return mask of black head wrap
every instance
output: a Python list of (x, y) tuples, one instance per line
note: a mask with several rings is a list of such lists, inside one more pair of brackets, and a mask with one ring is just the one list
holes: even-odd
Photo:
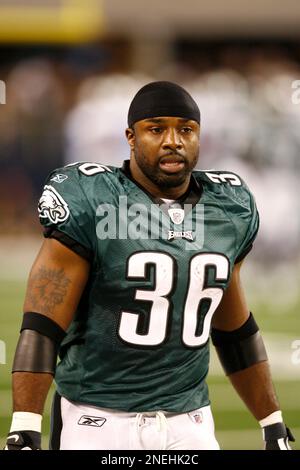
[(174, 83), (166, 81), (158, 81), (156, 82), (151, 82), (140, 89), (134, 97), (130, 105), (128, 113), (128, 126), (131, 127), (135, 122), (149, 118), (166, 116), (179, 117), (194, 120), (200, 124), (200, 111), (197, 104), (188, 92), (180, 86)]

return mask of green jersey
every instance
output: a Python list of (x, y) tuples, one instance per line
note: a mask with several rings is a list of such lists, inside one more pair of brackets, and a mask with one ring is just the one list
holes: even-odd
[(77, 163), (57, 170), (50, 175), (39, 203), (40, 219), (45, 228), (45, 236), (55, 238), (89, 260), (91, 265), (90, 276), (74, 318), (60, 349), (60, 358), (55, 377), (59, 393), (68, 399), (101, 407), (140, 412), (160, 410), (185, 412), (207, 405), (209, 401), (207, 386), (205, 380), (209, 365), (209, 340), (211, 320), (227, 286), (235, 263), (244, 257), (250, 249), (258, 229), (258, 215), (253, 196), (242, 180), (235, 174), (217, 171), (193, 171), (189, 190), (181, 199), (174, 202), (154, 199), (129, 176), (129, 164), (125, 162), (123, 169), (91, 163)]

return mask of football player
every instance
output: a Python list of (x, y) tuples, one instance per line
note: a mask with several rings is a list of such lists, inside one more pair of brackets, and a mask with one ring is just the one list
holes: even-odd
[(13, 393), (14, 411), (6, 449), (41, 449), (41, 423), (44, 404), (53, 376), (57, 385), (52, 412), (50, 449), (218, 449), (206, 380), (209, 363), (209, 340), (210, 334), (225, 371), (237, 391), (262, 428), (266, 449), (288, 450), (292, 436), (285, 426), (272, 383), (264, 344), (254, 317), (249, 311), (240, 281), (241, 264), (251, 248), (258, 230), (259, 218), (253, 196), (241, 178), (226, 171), (194, 171), (199, 153), (200, 112), (196, 103), (186, 90), (171, 82), (152, 82), (139, 90), (130, 106), (126, 134), (130, 149), (130, 159), (120, 168), (87, 163), (73, 164), (55, 171), (49, 176), (39, 203), (39, 215), (44, 228), (45, 240), (31, 270), (24, 307), (24, 316), (13, 366)]

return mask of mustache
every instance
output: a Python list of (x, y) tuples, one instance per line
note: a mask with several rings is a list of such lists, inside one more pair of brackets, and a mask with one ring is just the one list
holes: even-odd
[(159, 161), (162, 162), (168, 161), (169, 159), (173, 157), (173, 158), (176, 157), (176, 160), (181, 162), (185, 162), (186, 161), (185, 154), (184, 156), (181, 152), (175, 151), (171, 152), (168, 152), (163, 154), (159, 156)]

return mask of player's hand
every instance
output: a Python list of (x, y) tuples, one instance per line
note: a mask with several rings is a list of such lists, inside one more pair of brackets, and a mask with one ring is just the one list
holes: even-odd
[(263, 427), (263, 437), (265, 444), (264, 450), (292, 450), (289, 444), (289, 441), (295, 442), (295, 439), (289, 428), (286, 427), (284, 423), (278, 423), (270, 425)]
[(41, 433), (34, 431), (20, 431), (16, 432), (10, 432), (7, 437), (6, 445), (4, 450), (41, 450)]

